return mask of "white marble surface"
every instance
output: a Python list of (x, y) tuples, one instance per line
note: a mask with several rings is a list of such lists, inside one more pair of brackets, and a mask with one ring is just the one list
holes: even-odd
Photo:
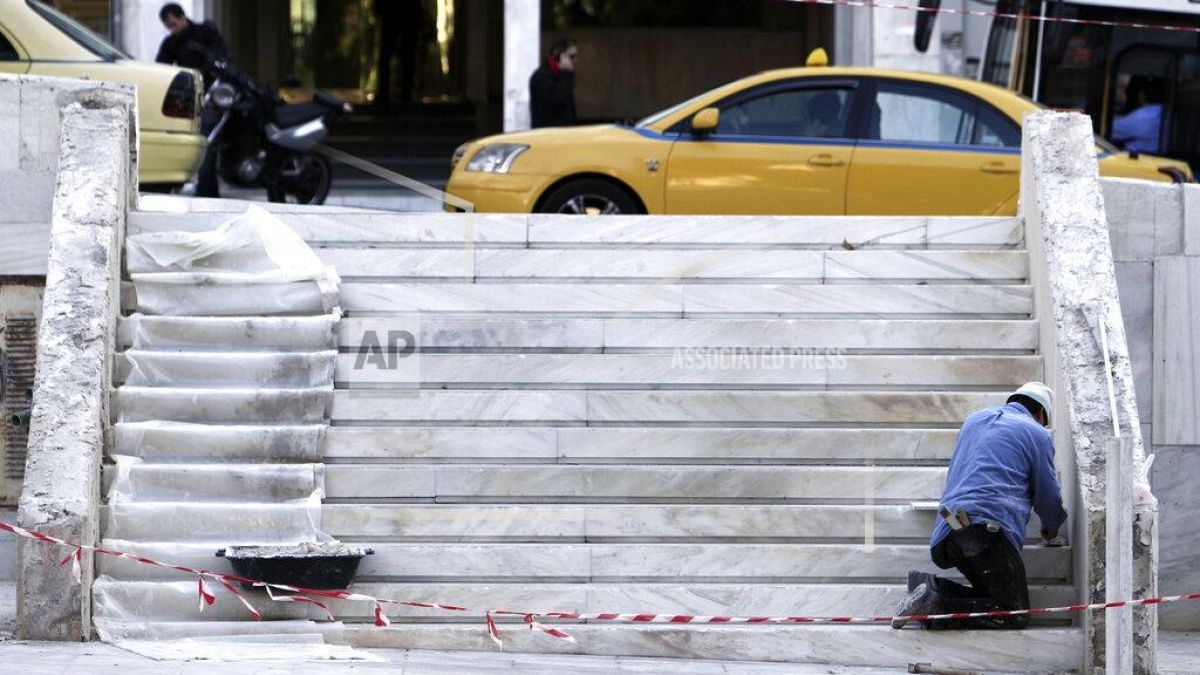
[(474, 246), (449, 249), (411, 249), (344, 247), (317, 248), (323, 262), (336, 266), (342, 278), (497, 278), (722, 279), (792, 279), (812, 281), (858, 279), (978, 279), (1021, 280), (1026, 277), (1026, 257), (1022, 251), (893, 251), (871, 250), (849, 251), (716, 249), (704, 250), (639, 250), (592, 248), (491, 249)]
[(234, 502), (212, 503), (197, 502), (193, 503), (166, 502), (126, 503), (104, 505), (103, 531), (105, 537), (140, 542), (206, 542), (210, 545), (226, 544), (293, 543), (297, 541), (295, 533), (311, 531), (316, 518), (315, 508), (304, 502), (286, 503), (243, 503)]
[[(480, 318), (456, 318), (422, 315), (419, 320), (419, 343), (423, 348), (454, 349), (506, 348), (511, 349), (671, 349), (677, 347), (709, 347), (895, 349), (923, 350), (942, 349), (988, 350), (997, 349), (1032, 351), (1038, 345), (1035, 320), (833, 319), (575, 319), (490, 317)], [(396, 318), (363, 316), (344, 318), (338, 330), (338, 344), (343, 347), (362, 347), (367, 330), (381, 336), (398, 325)], [(401, 321), (412, 323), (406, 316)]]
[[(633, 391), (467, 390), (336, 390), (333, 401), (333, 420), (354, 422), (397, 421), (416, 423), (424, 421), (481, 423), (492, 422), (610, 422), (633, 423), (719, 422), (736, 424), (877, 423), (956, 425), (969, 413), (980, 408), (1003, 403), (1006, 393), (948, 392)], [(204, 415), (225, 420), (233, 413), (203, 409)], [(154, 394), (165, 390), (153, 390), (144, 397), (155, 402)]]
[(341, 461), (356, 459), (416, 460), (437, 458), (462, 460), (509, 459), (520, 461), (557, 461), (564, 464), (613, 461), (746, 462), (782, 463), (808, 461), (948, 462), (957, 431), (952, 429), (758, 429), (600, 428), (354, 427), (331, 427), (325, 437), (323, 456)]
[(114, 380), (118, 384), (148, 387), (171, 387), (232, 388), (260, 386), (278, 388), (296, 388), (329, 387), (333, 385), (335, 368), (338, 363), (337, 352), (332, 350), (316, 352), (231, 352), (154, 351), (131, 349), (115, 356)]
[(120, 318), (118, 324), (118, 339), (121, 346), (152, 350), (178, 350), (254, 352), (259, 351), (318, 351), (336, 348), (335, 329), (338, 319), (336, 315), (281, 317), (195, 317), (135, 315)]
[(1155, 363), (1154, 371), (1153, 432), (1155, 444), (1200, 445), (1200, 399), (1195, 395), (1200, 389), (1200, 356), (1196, 353), (1200, 338), (1200, 257), (1174, 257), (1159, 259), (1155, 266), (1155, 309), (1154, 313)]
[[(337, 381), (351, 386), (419, 383), (423, 386), (507, 385), (513, 388), (530, 385), (618, 386), (631, 383), (641, 387), (674, 386), (753, 387), (766, 386), (817, 387), (860, 386), (914, 387), (1015, 386), (1041, 377), (1041, 358), (1032, 356), (865, 356), (779, 351), (758, 354), (701, 350), (658, 355), (602, 354), (421, 354), (416, 374), (407, 368), (393, 368), (385, 361), (366, 361), (353, 353), (337, 356)], [(223, 371), (204, 367), (208, 360), (236, 356), (230, 363), (246, 362), (245, 375), (250, 377), (259, 363), (276, 381), (263, 381), (271, 386), (321, 385), (320, 381), (305, 383), (287, 381), (286, 371), (269, 370), (282, 359), (229, 355), (198, 358), (187, 355), (146, 358), (141, 355), (131, 359), (138, 368), (131, 383), (190, 382), (220, 381)], [(319, 370), (304, 371), (323, 375)]]
[(413, 465), (333, 465), (326, 467), (326, 492), (329, 499), (354, 498), (406, 498), (430, 496), (469, 499), (500, 497), (521, 500), (551, 500), (559, 498), (622, 498), (710, 500), (715, 499), (868, 499), (921, 501), (940, 498), (946, 470), (939, 467), (767, 467), (733, 466), (713, 467), (656, 466), (632, 467), (580, 466)]
[[(405, 214), (328, 210), (325, 206), (318, 209), (302, 208), (285, 216), (287, 224), (308, 242), (327, 244), (332, 243), (369, 242), (377, 245), (392, 244), (462, 244), (466, 242), (526, 245), (527, 216), (518, 214), (474, 214), (469, 216), (441, 213)], [(131, 235), (154, 232), (175, 231), (197, 232), (211, 230), (245, 210), (249, 203), (230, 213), (179, 213), (139, 212), (131, 214), (127, 231)]]
[(897, 285), (874, 284), (867, 286), (782, 286), (702, 285), (683, 287), (683, 311), (691, 315), (752, 313), (767, 314), (950, 314), (963, 315), (984, 314), (1029, 315), (1032, 309), (1032, 292), (1029, 286), (1005, 285)]
[[(916, 662), (935, 663), (942, 667), (985, 669), (991, 671), (1065, 671), (1077, 668), (1083, 633), (1077, 629), (1038, 629), (1023, 631), (994, 631), (972, 635), (969, 648), (964, 649), (962, 634), (956, 631), (939, 632), (916, 630), (893, 631), (890, 627), (798, 626), (731, 626), (696, 629), (680, 626), (636, 626), (591, 625), (570, 627), (578, 644), (549, 640), (522, 627), (501, 628), (507, 651), (525, 652), (615, 654), (685, 658), (699, 657), (807, 662), (885, 667)], [(356, 646), (496, 651), (486, 634), (473, 625), (453, 626), (396, 626), (382, 631), (369, 627), (347, 627), (343, 638)]]

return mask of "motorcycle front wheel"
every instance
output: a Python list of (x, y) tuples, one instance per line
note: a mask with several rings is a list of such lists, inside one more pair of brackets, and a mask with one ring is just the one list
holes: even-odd
[(331, 188), (332, 174), (332, 166), (330, 160), (323, 155), (311, 154), (293, 155), (286, 160), (276, 183), (268, 186), (268, 197), (270, 202), (319, 205), (323, 204)]

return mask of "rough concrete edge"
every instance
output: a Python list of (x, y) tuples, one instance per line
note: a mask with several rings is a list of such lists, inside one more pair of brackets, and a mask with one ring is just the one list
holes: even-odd
[[(129, 88), (101, 86), (65, 93), (58, 99), (63, 111), (59, 166), (53, 209), (46, 289), (38, 341), (36, 378), (25, 481), (18, 512), (19, 525), (72, 541), (94, 545), (99, 537), (100, 463), (109, 429), (108, 399), (120, 287), (120, 250), (127, 212), (136, 197), (136, 98)], [(27, 640), (85, 640), (91, 637), (91, 584), (94, 574), (94, 559), (85, 553), (82, 584), (75, 584), (68, 566), (58, 565), (64, 551), (21, 538), (17, 588), (18, 636)]]
[[(1120, 429), (1133, 437), (1134, 481), (1148, 487), (1150, 458), (1145, 457), (1128, 348), (1117, 291), (1112, 250), (1104, 209), (1090, 120), (1082, 114), (1041, 111), (1027, 114), (1024, 124), (1021, 211), (1031, 258), (1031, 278), (1049, 305), (1037, 308), (1040, 319), (1054, 318), (1053, 323), (1042, 320), (1043, 336), (1051, 332), (1053, 351), (1041, 344), (1047, 356), (1047, 372), (1059, 387), (1056, 414), (1066, 409), (1070, 435), (1060, 447), (1072, 447), (1083, 518), (1075, 517), (1076, 554), (1086, 556), (1076, 581), (1085, 588), (1086, 602), (1103, 601), (1105, 590), (1104, 440), (1112, 436), (1112, 422), (1102, 353), (1082, 309), (1096, 306), (1107, 331)], [(1141, 598), (1157, 594), (1157, 553), (1156, 507), (1148, 505), (1134, 512), (1134, 593)], [(1135, 673), (1155, 673), (1157, 618), (1155, 607), (1144, 607), (1134, 613)], [(1104, 664), (1103, 616), (1085, 616), (1085, 673)]]

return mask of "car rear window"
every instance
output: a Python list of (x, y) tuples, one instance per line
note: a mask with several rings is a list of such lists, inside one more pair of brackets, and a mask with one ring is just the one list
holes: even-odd
[(27, 5), (49, 23), (79, 45), (103, 59), (111, 61), (132, 58), (68, 16), (53, 8), (37, 0), (27, 0)]

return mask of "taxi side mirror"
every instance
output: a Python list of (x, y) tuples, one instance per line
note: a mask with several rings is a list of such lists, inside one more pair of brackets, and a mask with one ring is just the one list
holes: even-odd
[(714, 107), (709, 107), (701, 110), (694, 115), (692, 119), (691, 126), (692, 132), (698, 135), (702, 135), (714, 131), (718, 126), (720, 115), (720, 111)]

